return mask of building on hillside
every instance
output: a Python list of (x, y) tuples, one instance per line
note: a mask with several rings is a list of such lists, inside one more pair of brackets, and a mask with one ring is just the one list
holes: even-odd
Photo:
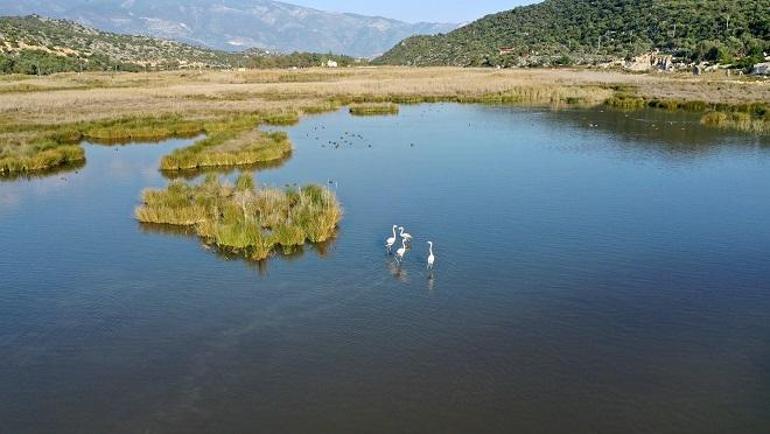
[(338, 63), (337, 62), (332, 60), (328, 60), (325, 65), (326, 67), (331, 68), (336, 68), (338, 67)]
[(504, 55), (513, 54), (515, 50), (515, 48), (511, 47), (503, 47), (499, 48), (499, 55)]

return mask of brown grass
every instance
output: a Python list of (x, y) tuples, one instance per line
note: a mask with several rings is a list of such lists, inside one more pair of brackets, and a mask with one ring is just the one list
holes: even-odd
[[(535, 70), (514, 70), (382, 67), (337, 70), (311, 69), (294, 71), (278, 70), (136, 73), (69, 73), (37, 78), (7, 76), (0, 83), (0, 147), (7, 171), (36, 170), (42, 166), (63, 164), (70, 158), (41, 158), (33, 164), (20, 162), (44, 150), (77, 144), (76, 133), (64, 141), (49, 136), (67, 127), (83, 137), (104, 141), (157, 139), (206, 131), (205, 125), (233, 117), (260, 116), (262, 123), (290, 124), (302, 115), (334, 110), (348, 104), (385, 103), (403, 104), (442, 101), (499, 104), (531, 104), (549, 106), (595, 106), (622, 94), (624, 98), (612, 100), (621, 107), (637, 106), (640, 100), (667, 106), (667, 101), (677, 101), (677, 107), (709, 107), (715, 104), (736, 105), (770, 100), (770, 87), (766, 81), (709, 75), (698, 77), (682, 74), (625, 74), (620, 72), (581, 69)], [(151, 128), (145, 127), (148, 119), (160, 120)]]

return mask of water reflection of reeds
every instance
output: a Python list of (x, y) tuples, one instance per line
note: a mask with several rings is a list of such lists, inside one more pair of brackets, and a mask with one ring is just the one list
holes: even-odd
[(174, 171), (160, 170), (161, 174), (166, 178), (170, 180), (182, 180), (191, 181), (208, 174), (216, 174), (229, 176), (237, 173), (256, 172), (280, 168), (286, 164), (293, 156), (293, 152), (289, 151), (283, 159), (264, 162), (224, 167), (205, 167), (193, 169), (175, 170)]
[(61, 174), (75, 172), (86, 166), (86, 160), (82, 160), (61, 165), (45, 170), (26, 172), (22, 172), (0, 173), (0, 182), (8, 182), (22, 180), (33, 180), (46, 178)]
[[(324, 258), (329, 257), (337, 241), (341, 229), (337, 229), (333, 236), (324, 242), (314, 243), (309, 243), (299, 246), (291, 246), (287, 248), (280, 246), (276, 247), (269, 258), (262, 260), (251, 260), (246, 258), (240, 253), (218, 248), (219, 247), (201, 241), (201, 245), (208, 251), (212, 252), (222, 260), (231, 261), (240, 261), (251, 265), (258, 266), (261, 274), (267, 271), (267, 264), (271, 259), (276, 258), (290, 262), (294, 262), (299, 260), (304, 257), (307, 252), (315, 252), (319, 257)], [(200, 239), (194, 227), (148, 223), (139, 223), (138, 225), (140, 230), (143, 234), (185, 237)]]

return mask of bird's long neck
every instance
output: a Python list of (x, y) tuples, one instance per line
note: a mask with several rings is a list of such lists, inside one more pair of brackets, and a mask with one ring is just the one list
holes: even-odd
[(392, 230), (393, 236), (395, 239), (396, 235), (396, 227), (393, 227)]
[(429, 246), (429, 252), (430, 256), (433, 256), (433, 246), (431, 243)]
[(404, 228), (399, 228), (399, 232), (402, 237), (404, 233)]

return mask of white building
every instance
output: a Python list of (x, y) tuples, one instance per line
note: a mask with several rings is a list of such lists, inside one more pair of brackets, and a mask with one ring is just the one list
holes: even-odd
[(336, 68), (338, 67), (338, 63), (337, 62), (332, 60), (328, 60), (326, 63), (326, 66), (329, 68)]

